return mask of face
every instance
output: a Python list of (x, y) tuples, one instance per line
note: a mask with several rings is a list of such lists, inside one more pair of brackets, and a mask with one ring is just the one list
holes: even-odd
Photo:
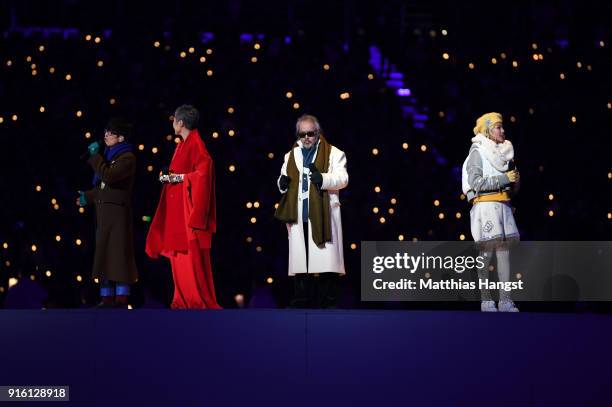
[(104, 141), (107, 147), (111, 147), (123, 141), (124, 137), (123, 136), (119, 136), (109, 131), (105, 131), (104, 137)]
[(497, 143), (503, 143), (505, 140), (505, 132), (503, 127), (501, 123), (496, 123), (494, 127), (489, 130), (490, 138), (491, 139)]
[(183, 122), (182, 120), (178, 120), (178, 122), (176, 118), (174, 118), (173, 123), (172, 125), (175, 133), (175, 135), (180, 135), (181, 130), (184, 126)]
[(314, 145), (318, 142), (319, 136), (315, 125), (312, 121), (308, 120), (304, 120), (299, 123), (298, 128), (298, 135), (302, 135), (306, 133), (305, 137), (299, 138), (302, 142), (304, 148), (308, 149)]

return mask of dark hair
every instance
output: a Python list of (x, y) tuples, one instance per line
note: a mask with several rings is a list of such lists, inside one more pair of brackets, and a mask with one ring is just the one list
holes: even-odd
[(176, 109), (175, 114), (175, 118), (178, 122), (182, 120), (184, 124), (187, 129), (191, 130), (195, 129), (198, 125), (199, 119), (199, 115), (200, 117), (198, 110), (194, 106), (190, 105), (182, 105)]
[(131, 138), (133, 130), (133, 125), (123, 117), (112, 117), (107, 124), (105, 130), (117, 135), (123, 136), (125, 140), (126, 139)]

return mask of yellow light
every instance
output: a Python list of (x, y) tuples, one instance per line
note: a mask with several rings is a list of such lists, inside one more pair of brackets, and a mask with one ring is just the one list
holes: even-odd
[(405, 142), (402, 144), (402, 148), (405, 150), (407, 150), (409, 148), (409, 144)]
[(469, 69), (473, 69), (475, 68), (475, 64), (470, 62), (468, 65)]
[(190, 47), (188, 50), (188, 52), (192, 54), (193, 53), (195, 52), (195, 48), (194, 47)]
[(330, 69), (330, 68), (329, 64), (324, 64), (323, 67), (324, 71), (325, 69), (326, 71)]
[(448, 33), (446, 29), (443, 29), (441, 32), (443, 36), (447, 36)]
[(577, 62), (577, 68), (582, 68), (582, 63), (581, 62)]
[(532, 48), (533, 50), (537, 50), (538, 46), (536, 43), (532, 43)]
[(513, 61), (512, 64), (512, 65), (514, 68), (518, 68), (519, 65), (517, 61)]
[(497, 59), (496, 58), (492, 58), (491, 61), (492, 64), (497, 64)]
[(533, 115), (535, 111), (533, 108), (529, 108), (529, 114)]
[(3, 244), (3, 248), (6, 249), (8, 249), (9, 246), (8, 243), (4, 242)]
[(88, 35), (85, 36), (85, 40), (88, 41), (90, 41), (92, 37), (92, 36), (88, 34)]
[(501, 56), (502, 59), (506, 59), (507, 56), (506, 53), (502, 52), (500, 56)]
[(422, 152), (426, 152), (427, 150), (427, 146), (425, 145), (421, 145), (420, 149)]
[(383, 224), (387, 221), (386, 220), (384, 217), (380, 217), (379, 220), (380, 223)]
[(397, 199), (395, 198), (391, 198), (390, 201), (391, 204), (394, 205), (397, 203)]
[(70, 81), (72, 78), (71, 74), (66, 74), (65, 79), (66, 81)]
[(152, 172), (154, 168), (153, 167), (152, 165), (148, 165), (146, 169), (147, 169), (148, 172)]
[(133, 310), (134, 309), (132, 305), (130, 304), (129, 303), (127, 309), (129, 310)]
[(293, 108), (297, 110), (297, 108), (298, 110), (300, 106), (299, 103), (295, 102), (293, 105)]
[(32, 57), (31, 56), (27, 56), (26, 59), (27, 62), (31, 62), (32, 61)]
[(349, 99), (350, 98), (350, 94), (349, 92), (345, 92), (340, 94), (340, 98), (343, 100)]
[(257, 201), (256, 200), (253, 204), (254, 208), (258, 208), (260, 207), (260, 203)]
[(83, 207), (79, 207), (78, 210), (79, 213), (83, 214), (85, 212), (85, 208)]
[(604, 47), (605, 46), (605, 42), (604, 41), (600, 41), (599, 43), (600, 47)]
[(82, 111), (81, 112), (80, 110), (76, 112), (76, 116), (78, 117), (82, 117), (83, 114)]
[(172, 141), (172, 135), (167, 135), (166, 138), (167, 141)]
[(36, 69), (37, 65), (33, 63), (33, 65), (32, 63), (30, 67), (32, 70)]
[(52, 204), (56, 204), (57, 202), (58, 201), (54, 198), (52, 198), (51, 201)]
[(32, 70), (31, 74), (32, 76), (36, 76), (37, 75), (37, 71), (36, 70)]
[(609, 219), (612, 219), (612, 213), (609, 212), (607, 215), (608, 220)]
[(140, 144), (138, 147), (138, 149), (139, 151), (143, 151), (145, 147), (143, 144)]
[(293, 97), (293, 93), (289, 91), (287, 91), (285, 96), (289, 99)]
[(18, 284), (19, 280), (16, 278), (12, 277), (8, 279), (8, 287), (9, 289)]
[(253, 207), (252, 201), (251, 203), (250, 201), (246, 203), (246, 207), (249, 209)]
[(76, 238), (78, 239), (75, 240), (75, 244), (78, 246), (80, 246), (82, 243), (81, 239)]
[(277, 209), (278, 209), (279, 205), (279, 203), (275, 203), (274, 208)]
[(12, 62), (11, 60), (7, 60), (6, 64), (8, 67), (12, 66)]
[(1, 115), (0, 117), (0, 123), (3, 123), (4, 121), (4, 119)]
[(31, 276), (30, 274), (30, 279), (31, 281), (35, 281), (36, 278), (34, 274), (32, 274)]
[(47, 277), (51, 277), (52, 273), (50, 270), (47, 270), (45, 273), (45, 274)]
[(445, 53), (442, 54), (442, 58), (445, 60), (448, 60), (449, 58), (449, 54), (445, 52)]
[(379, 150), (377, 148), (373, 148), (372, 150), (372, 154), (374, 155), (378, 155), (379, 154)]
[(95, 44), (100, 43), (101, 39), (100, 37), (95, 37), (94, 42), (97, 43)]
[(116, 103), (116, 99), (115, 98), (111, 98), (109, 101), (110, 104), (113, 105)]
[(246, 240), (248, 243), (252, 243), (253, 239), (253, 238), (249, 236), (249, 237), (246, 238)]
[(254, 57), (250, 57), (252, 58), (250, 59), (252, 63), (256, 63), (258, 60), (256, 56), (252, 56)]
[(51, 74), (55, 73), (55, 69), (54, 67), (50, 67), (49, 70), (49, 71)]
[(404, 239), (404, 235), (400, 234), (398, 237), (399, 242), (400, 241), (403, 241)]
[(538, 54), (533, 54), (532, 57), (536, 62), (537, 60), (538, 62), (539, 58)]
[(235, 135), (235, 131), (232, 129), (231, 128), (228, 132), (228, 134), (231, 138), (232, 137)]
[(540, 61), (544, 59), (544, 58), (543, 54), (538, 54), (539, 59)]
[(187, 54), (185, 53), (187, 52), (181, 51), (179, 55), (181, 59), (182, 58), (185, 58)]
[(34, 244), (31, 245), (31, 250), (32, 252), (36, 252), (37, 250), (37, 246)]
[(460, 240), (463, 241), (465, 240), (465, 235), (463, 234), (462, 233), (459, 237)]
[(367, 80), (371, 80), (374, 79), (374, 75), (370, 73), (371, 74), (368, 74), (367, 78), (369, 79)]
[(270, 152), (270, 154), (269, 152), (267, 156), (269, 159), (273, 159), (274, 157), (274, 153)]
[(215, 131), (215, 132), (212, 133), (212, 137), (215, 138), (215, 139), (219, 137), (219, 133)]
[(376, 186), (375, 185), (374, 190), (376, 193), (380, 193), (381, 192), (381, 188), (380, 186)]
[(206, 52), (207, 55), (211, 55), (213, 52), (213, 50), (211, 49), (207, 49)]
[(13, 121), (17, 121), (18, 119), (18, 117), (15, 113), (13, 116), (12, 114), (12, 119)]
[(515, 116), (511, 116), (510, 119), (511, 122), (514, 123), (518, 120), (516, 118)]
[(36, 185), (35, 189), (37, 192), (41, 192), (42, 191), (42, 187), (40, 185)]
[(354, 250), (357, 248), (357, 244), (353, 243), (351, 243), (350, 247), (353, 251)]
[(5, 260), (5, 265), (6, 267), (10, 267), (11, 263), (11, 262), (7, 260), (6, 262)]
[(393, 213), (394, 215), (395, 209), (393, 208), (389, 208), (388, 211), (388, 213), (392, 215)]
[(549, 217), (553, 217), (554, 215), (554, 211), (552, 210), (551, 209), (548, 213)]
[(259, 50), (261, 47), (259, 43), (255, 43), (254, 45), (254, 49)]
[(229, 114), (233, 114), (235, 110), (234, 109), (233, 107), (229, 107), (227, 111), (228, 111)]
[(159, 41), (155, 41), (153, 45), (157, 48), (160, 47), (160, 43)]
[(179, 137), (175, 137), (174, 142), (177, 144), (181, 142), (181, 138)]
[(266, 281), (267, 281), (268, 284), (272, 284), (273, 283), (273, 279), (272, 277), (268, 277)]
[(459, 212), (457, 212), (455, 216), (456, 216), (457, 219), (460, 219), (462, 216), (463, 215)]
[(257, 246), (256, 249), (257, 252), (262, 252), (262, 250), (263, 250), (261, 246)]
[(256, 217), (251, 217), (250, 220), (251, 223), (254, 224), (258, 221), (257, 220)]
[(612, 172), (609, 172), (608, 175), (608, 179), (612, 179)]
[(59, 210), (59, 208), (60, 208), (58, 204), (56, 204), (53, 206), (54, 210)]
[(442, 220), (445, 218), (445, 215), (442, 211), (441, 213), (439, 213), (438, 217), (441, 221)]
[(61, 241), (61, 237), (60, 235), (56, 235), (55, 238), (56, 241), (59, 242)]
[(213, 75), (213, 70), (207, 70), (206, 74), (208, 75), (206, 76), (210, 76), (209, 77)]
[(152, 149), (152, 153), (155, 154), (157, 154), (158, 150), (158, 149), (157, 147), (153, 147)]
[(379, 208), (377, 207), (373, 207), (372, 211), (373, 211), (374, 214), (377, 214), (379, 212)]
[(201, 56), (199, 60), (201, 63), (205, 63), (206, 62), (206, 58), (203, 56)]
[(83, 279), (82, 276), (78, 275), (77, 274), (76, 279), (78, 282), (82, 282)]
[(235, 165), (230, 165), (229, 167), (229, 171), (232, 172), (234, 172), (236, 169)]
[(548, 195), (548, 199), (552, 201), (554, 199), (554, 195), (552, 193)]
[(44, 106), (40, 106), (39, 110), (42, 114), (43, 113), (45, 112), (45, 108)]
[(444, 118), (445, 117), (445, 113), (444, 111), (440, 111), (438, 114), (438, 115), (440, 118)]
[(44, 52), (45, 48), (43, 45), (40, 45), (38, 49), (39, 51), (40, 52)]
[(571, 118), (571, 122), (574, 123), (576, 123), (577, 120), (575, 116), (572, 116)]

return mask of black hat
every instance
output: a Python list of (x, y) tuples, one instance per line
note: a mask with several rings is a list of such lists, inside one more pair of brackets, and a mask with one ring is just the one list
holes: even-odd
[(131, 137), (133, 128), (133, 125), (124, 118), (122, 117), (112, 117), (106, 126), (105, 130), (114, 134), (124, 136), (126, 139)]

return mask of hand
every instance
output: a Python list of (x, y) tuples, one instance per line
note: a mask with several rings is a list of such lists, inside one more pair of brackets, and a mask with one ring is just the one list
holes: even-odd
[(513, 170), (506, 172), (506, 176), (507, 175), (509, 180), (511, 183), (515, 183), (520, 181), (520, 175), (518, 171), (516, 170)]
[(288, 176), (282, 174), (279, 180), (279, 186), (281, 190), (287, 190), (291, 180)]
[(183, 182), (184, 176), (184, 174), (170, 174), (169, 177), (169, 182), (172, 184), (174, 184)]
[(83, 207), (87, 205), (87, 200), (83, 191), (78, 191), (79, 195), (79, 196), (76, 201), (78, 206)]
[(165, 174), (161, 171), (160, 170), (159, 176), (159, 180), (162, 184), (169, 183), (170, 181), (169, 177), (171, 177), (167, 174)]
[(88, 150), (90, 155), (90, 157), (100, 152), (100, 143), (97, 141), (95, 141), (88, 146)]
[(320, 187), (321, 187), (323, 180), (322, 174), (320, 172), (316, 171), (317, 172), (311, 172), (310, 177), (311, 182)]

